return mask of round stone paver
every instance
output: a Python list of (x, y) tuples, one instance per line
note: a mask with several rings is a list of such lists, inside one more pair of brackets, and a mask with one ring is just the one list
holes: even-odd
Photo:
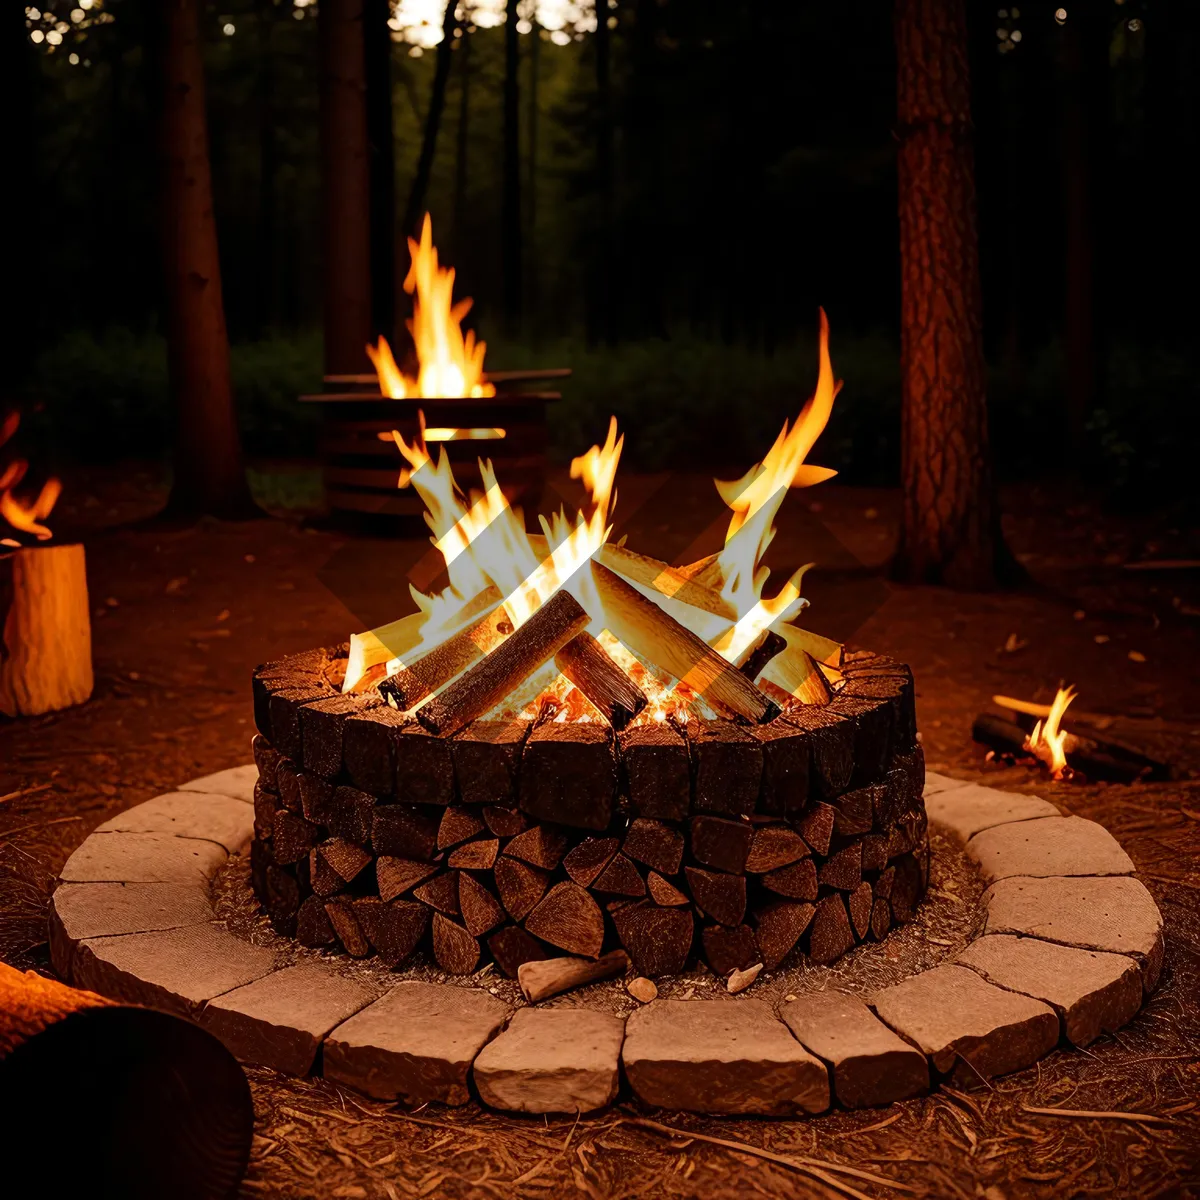
[(300, 1075), (321, 1064), (326, 1076), (377, 1097), (465, 1104), (472, 1074), (483, 1102), (515, 1112), (591, 1111), (613, 1101), (620, 1086), (619, 1059), (634, 1094), (649, 1105), (713, 1113), (776, 1115), (824, 1112), (832, 1094), (846, 1107), (887, 1103), (927, 1090), (932, 1072), (974, 1078), (1026, 1067), (1065, 1037), (1081, 1046), (1129, 1021), (1158, 980), (1163, 958), (1162, 917), (1119, 844), (1096, 823), (1062, 815), (1044, 800), (927, 774), (925, 798), (929, 819), (966, 848), (991, 884), (982, 899), (979, 937), (956, 957), (864, 999), (836, 991), (809, 993), (774, 1009), (751, 995), (717, 999), (657, 999), (623, 1019), (584, 1007), (511, 1008), (482, 988), (347, 974), (344, 960), (309, 959), (293, 965), (229, 932), (213, 915), (209, 883), (231, 853), (243, 852), (251, 835), (256, 767), (249, 765), (205, 776), (121, 813), (92, 834), (67, 861), (50, 908), (50, 944), (55, 969), (75, 983), (112, 997), (172, 1009), (209, 1026), (241, 1059)]

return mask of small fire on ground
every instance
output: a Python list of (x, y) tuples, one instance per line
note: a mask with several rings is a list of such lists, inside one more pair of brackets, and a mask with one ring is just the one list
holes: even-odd
[[(0, 519), (17, 532), (26, 534), (39, 541), (48, 540), (52, 535), (50, 528), (44, 523), (51, 513), (61, 492), (61, 482), (53, 477), (47, 479), (36, 496), (29, 499), (23, 499), (17, 495), (15, 490), (25, 478), (29, 465), (25, 460), (16, 458), (0, 469)], [(4, 446), (15, 435), (20, 423), (19, 414), (13, 412), (0, 421), (0, 447)], [(0, 524), (0, 549), (19, 549), (23, 543), (14, 537), (7, 535)]]
[[(841, 645), (794, 624), (807, 602), (800, 593), (806, 565), (772, 594), (766, 594), (769, 571), (763, 560), (776, 532), (775, 518), (790, 489), (818, 484), (836, 473), (805, 460), (828, 421), (840, 384), (833, 379), (826, 314), (820, 313), (818, 385), (793, 424), (787, 421), (763, 459), (737, 480), (714, 482), (731, 515), (720, 553), (677, 568), (611, 540), (617, 471), (625, 438), (612, 417), (605, 440), (571, 462), (571, 477), (581, 482), (588, 498), (578, 510), (539, 518), (541, 533), (527, 534), (522, 511), (511, 506), (489, 460), (478, 460), (483, 489), (463, 494), (441, 442), (470, 439), (476, 431), (426, 428), (424, 413), (412, 442), (396, 431), (391, 434), (404, 463), (398, 486), (414, 488), (423, 500), (432, 543), (443, 557), (450, 585), (438, 593), (411, 590), (419, 612), (352, 638), (343, 691), (379, 690), (392, 706), (414, 715), (431, 732), (449, 735), (474, 719), (515, 716), (585, 724), (606, 721), (619, 730), (628, 724), (719, 717), (757, 724), (796, 703), (827, 703), (841, 683)], [(417, 294), (412, 328), (421, 366), (416, 380), (401, 375), (385, 342), (371, 350), (385, 394), (396, 396), (490, 396), (482, 371), (484, 346), (458, 325), (470, 302), (451, 303), (453, 272), (438, 265), (427, 218), (420, 242), (409, 242), (414, 264), (405, 287)]]
[(1026, 739), (1024, 748), (1048, 767), (1055, 780), (1071, 780), (1078, 774), (1067, 763), (1067, 752), (1071, 735), (1059, 727), (1067, 709), (1077, 695), (1073, 687), (1060, 687), (1046, 717), (1038, 721)]

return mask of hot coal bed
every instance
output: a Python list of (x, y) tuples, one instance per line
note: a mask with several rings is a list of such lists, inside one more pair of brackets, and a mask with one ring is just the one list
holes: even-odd
[(371, 692), (342, 695), (347, 647), (309, 651), (261, 666), (254, 673), (256, 785), (252, 885), (276, 931), (310, 947), (334, 947), (396, 967), (423, 949), (449, 974), (472, 974), (490, 957), (511, 978), (522, 963), (564, 953), (589, 957), (623, 946), (640, 974), (655, 976), (680, 972), (702, 958), (718, 976), (760, 962), (771, 971), (797, 948), (815, 963), (830, 964), (861, 941), (884, 939), (892, 925), (911, 921), (928, 882), (929, 848), (923, 799), (924, 759), (917, 741), (912, 674), (905, 665), (867, 651), (846, 652), (843, 684), (826, 705), (794, 705), (760, 726), (720, 720), (636, 723), (619, 732), (600, 722), (477, 720), (449, 737), (436, 736)]

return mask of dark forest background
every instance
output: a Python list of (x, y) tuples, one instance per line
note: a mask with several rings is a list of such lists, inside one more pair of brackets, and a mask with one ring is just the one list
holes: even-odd
[[(536, 25), (520, 39), (521, 316), (506, 307), (503, 144), (504, 28), (472, 25), (469, 2), (454, 50), (427, 197), (436, 243), (476, 305), (470, 321), (489, 344), (489, 367), (570, 366), (576, 371), (553, 415), (555, 447), (565, 457), (601, 435), (610, 410), (625, 422), (630, 466), (743, 465), (755, 459), (814, 383), (817, 305), (830, 313), (834, 366), (846, 384), (818, 456), (853, 482), (893, 482), (898, 471), (899, 397), (894, 45), (888, 4), (671, 0), (623, 0), (610, 8), (611, 125), (597, 83), (595, 34), (554, 40)], [(1200, 388), (1195, 349), (1200, 246), (1192, 170), (1200, 154), (1200, 21), (1194, 0), (1076, 0), (1067, 18), (1043, 1), (1010, 8), (969, 0), (990, 408), (1000, 476), (1042, 475), (1068, 464), (1127, 504), (1190, 490)], [(10, 216), (11, 252), (34, 255), (37, 270), (8, 325), (10, 388), (38, 411), (32, 429), (61, 455), (95, 459), (161, 452), (170, 422), (154, 221), (154, 168), (141, 10), (136, 0), (109, 0), (80, 19), (32, 9), (0, 35), (23, 163), (10, 160), (24, 212)], [(206, 9), (209, 116), (215, 196), (236, 394), (249, 453), (268, 459), (312, 453), (312, 431), (294, 396), (320, 388), (320, 196), (315, 8), (284, 0), (225, 0)], [(402, 226), (431, 99), (437, 56), (380, 29), (390, 56), (396, 226)], [(611, 176), (599, 149), (611, 130)]]

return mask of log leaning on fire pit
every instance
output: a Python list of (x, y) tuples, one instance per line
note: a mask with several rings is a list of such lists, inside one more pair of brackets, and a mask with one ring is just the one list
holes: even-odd
[[(245, 1076), (230, 1052), (209, 1031), (168, 1013), (122, 1005), (0, 963), (0, 1093), (7, 1101), (3, 1135), (12, 1155), (29, 1155), (37, 1145), (46, 1146), (50, 1120), (62, 1151), (38, 1167), (39, 1184), (30, 1194), (127, 1197), (131, 1200), (154, 1200), (166, 1196), (195, 1200), (236, 1196), (248, 1162), (253, 1132), (253, 1107)], [(20, 1191), (21, 1161), (14, 1156), (4, 1169), (16, 1196)]]
[(83, 545), (69, 544), (27, 548), (0, 556), (0, 713), (11, 717), (39, 715), (85, 702), (93, 690), (90, 620)]

